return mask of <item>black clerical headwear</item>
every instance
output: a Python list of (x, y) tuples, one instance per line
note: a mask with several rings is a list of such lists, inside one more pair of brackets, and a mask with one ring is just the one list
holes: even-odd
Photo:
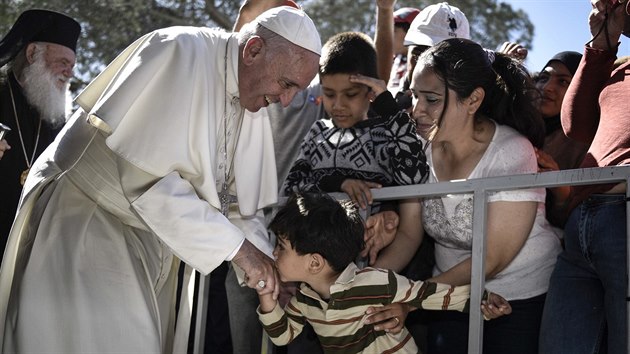
[(48, 42), (63, 45), (76, 52), (76, 45), (81, 28), (80, 24), (73, 19), (63, 14), (48, 10), (35, 9), (25, 11), (20, 15), (14, 25), (0, 42), (0, 66), (4, 65), (15, 57), (19, 51), (32, 42)]

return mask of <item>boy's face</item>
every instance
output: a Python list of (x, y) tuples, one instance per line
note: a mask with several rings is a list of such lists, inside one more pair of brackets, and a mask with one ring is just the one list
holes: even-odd
[(284, 282), (305, 281), (305, 277), (308, 265), (308, 255), (299, 255), (287, 239), (278, 236), (276, 246), (273, 252), (275, 259), (275, 264), (281, 280)]
[(323, 98), (324, 108), (326, 112), (333, 121), (336, 127), (341, 128), (350, 128), (360, 121), (367, 119), (367, 114), (373, 94), (369, 90), (367, 86), (350, 82), (349, 78), (350, 74), (341, 74), (320, 75)]

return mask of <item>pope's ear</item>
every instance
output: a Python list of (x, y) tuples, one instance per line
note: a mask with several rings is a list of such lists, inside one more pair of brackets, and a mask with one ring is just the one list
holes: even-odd
[(249, 38), (245, 44), (243, 51), (243, 61), (245, 65), (252, 65), (257, 59), (262, 58), (262, 54), (264, 53), (264, 45), (265, 45), (264, 41), (261, 37), (257, 36), (253, 36)]

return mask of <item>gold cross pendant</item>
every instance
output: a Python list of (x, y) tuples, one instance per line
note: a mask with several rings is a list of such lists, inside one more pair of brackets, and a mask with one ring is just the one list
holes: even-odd
[(30, 170), (30, 168), (28, 168), (22, 172), (20, 176), (20, 184), (23, 186), (25, 183), (27, 177)]

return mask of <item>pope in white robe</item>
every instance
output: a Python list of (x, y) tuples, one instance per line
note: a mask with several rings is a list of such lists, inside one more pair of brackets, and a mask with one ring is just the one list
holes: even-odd
[[(277, 181), (270, 125), (263, 111), (245, 114), (245, 109), (254, 112), (275, 101), (287, 104), (297, 91), (305, 88), (316, 74), (321, 42), (313, 23), (303, 12), (285, 6), (264, 12), (251, 25), (250, 30), (234, 34), (204, 28), (176, 27), (155, 31), (140, 38), (116, 58), (77, 98), (80, 108), (55, 141), (35, 163), (29, 175), (0, 270), (0, 347), (3, 353), (165, 353), (174, 351), (175, 293), (180, 260), (206, 275), (225, 260), (231, 260), (244, 270), (248, 286), (267, 286), (270, 293), (278, 291), (271, 256), (272, 249), (259, 210), (276, 202)], [(224, 182), (238, 201), (224, 217), (219, 193)]]

